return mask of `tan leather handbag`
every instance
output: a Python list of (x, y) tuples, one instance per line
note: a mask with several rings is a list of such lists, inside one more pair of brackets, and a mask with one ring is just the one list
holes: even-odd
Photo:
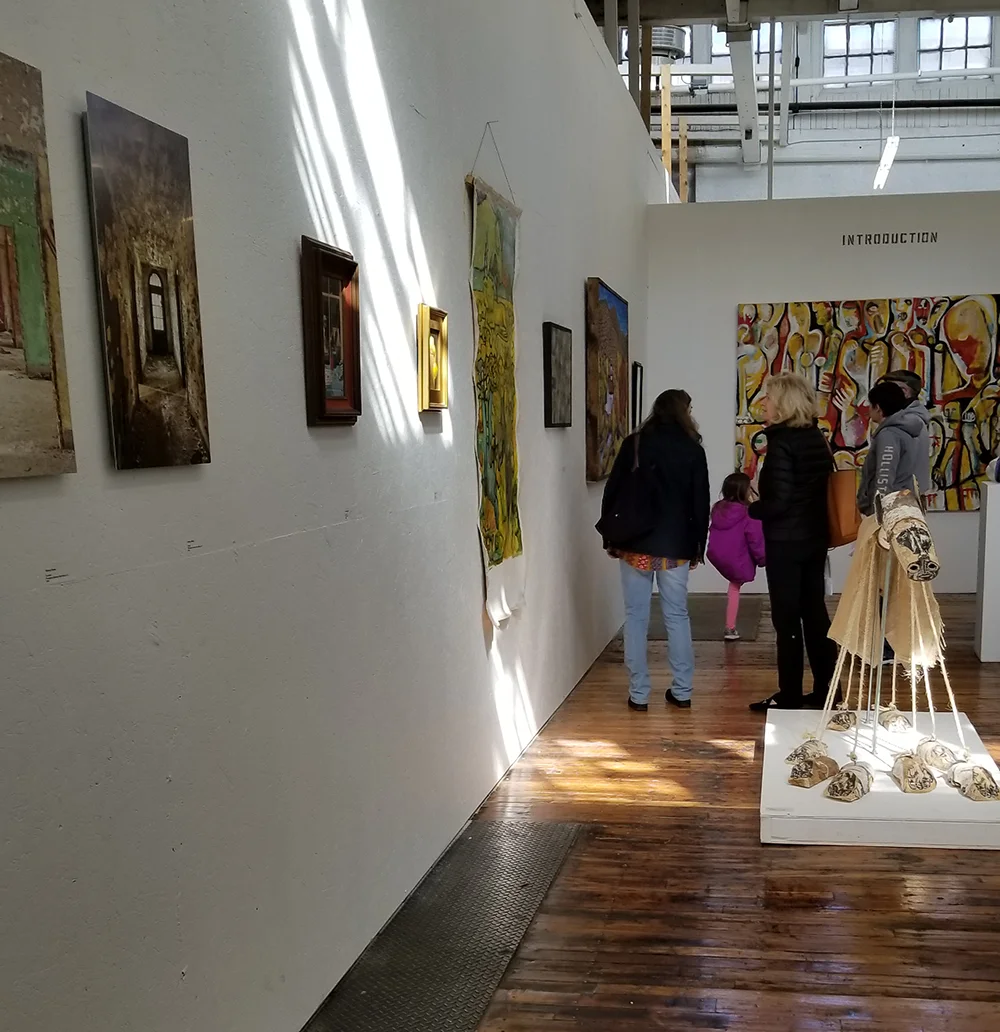
[(853, 469), (843, 470), (835, 469), (829, 476), (827, 491), (827, 507), (830, 543), (829, 548), (839, 547), (856, 541), (862, 520), (857, 504), (857, 472)]

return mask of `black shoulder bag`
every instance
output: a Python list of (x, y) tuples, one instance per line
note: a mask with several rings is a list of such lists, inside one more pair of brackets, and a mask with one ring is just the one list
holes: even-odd
[(649, 534), (656, 527), (657, 513), (655, 501), (655, 490), (644, 467), (640, 469), (639, 456), (640, 436), (638, 432), (634, 436), (634, 454), (631, 468), (619, 479), (608, 483), (602, 505), (602, 515), (596, 526), (603, 539), (606, 548), (625, 548)]

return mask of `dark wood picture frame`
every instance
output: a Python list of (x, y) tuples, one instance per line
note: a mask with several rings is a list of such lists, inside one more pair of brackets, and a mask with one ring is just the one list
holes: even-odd
[[(359, 267), (353, 256), (349, 253), (303, 235), (301, 243), (301, 277), (307, 426), (354, 425), (362, 413), (359, 301)], [(340, 284), (339, 302), (340, 324), (339, 342), (342, 350), (343, 395), (329, 395), (327, 388), (327, 364), (324, 360), (324, 277)]]
[(643, 410), (644, 404), (643, 395), (644, 367), (640, 362), (632, 361), (632, 418), (631, 425), (633, 431), (637, 429), (643, 420)]
[[(543, 322), (543, 357), (544, 424), (544, 428), (567, 428), (572, 426), (572, 332), (569, 328), (553, 322)], [(569, 353), (568, 360), (568, 381), (567, 385), (569, 396), (568, 402), (569, 414), (565, 420), (558, 419), (553, 410), (554, 395), (557, 386), (555, 378), (559, 371), (554, 362), (553, 348), (557, 340), (563, 334), (568, 340)]]

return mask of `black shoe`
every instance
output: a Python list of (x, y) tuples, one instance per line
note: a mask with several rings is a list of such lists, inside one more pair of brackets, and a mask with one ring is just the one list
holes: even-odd
[(777, 693), (772, 696), (758, 702), (751, 703), (749, 706), (750, 711), (755, 712), (767, 712), (772, 709), (798, 710), (802, 708), (804, 704), (804, 699), (799, 699), (795, 703), (791, 704), (781, 699), (780, 693)]
[(678, 708), (685, 709), (691, 708), (691, 703), (690, 699), (684, 700), (677, 699), (673, 694), (671, 690), (668, 689), (665, 694), (665, 701), (670, 704)]
[(644, 703), (635, 703), (630, 696), (628, 699), (628, 705), (629, 709), (640, 712), (648, 712), (648, 704)]

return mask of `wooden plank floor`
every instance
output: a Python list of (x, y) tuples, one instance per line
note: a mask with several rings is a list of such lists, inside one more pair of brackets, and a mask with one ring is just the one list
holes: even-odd
[[(856, 1032), (985, 1032), (996, 1027), (1000, 1004), (1000, 858), (996, 853), (862, 848), (762, 847), (758, 839), (763, 716), (748, 713), (747, 703), (774, 690), (773, 634), (768, 623), (757, 643), (697, 643), (696, 698), (690, 712), (661, 704), (667, 681), (664, 644), (650, 646), (654, 693), (648, 715), (628, 711), (620, 643), (610, 647), (478, 813), (480, 818), (583, 821), (592, 827), (556, 880), (514, 959), (479, 1029), (486, 1032), (737, 1029), (743, 1032)], [(980, 666), (971, 650), (975, 602), (966, 596), (941, 598), (953, 678), (961, 706), (969, 714), (995, 758), (1000, 759), (1000, 666)]]

